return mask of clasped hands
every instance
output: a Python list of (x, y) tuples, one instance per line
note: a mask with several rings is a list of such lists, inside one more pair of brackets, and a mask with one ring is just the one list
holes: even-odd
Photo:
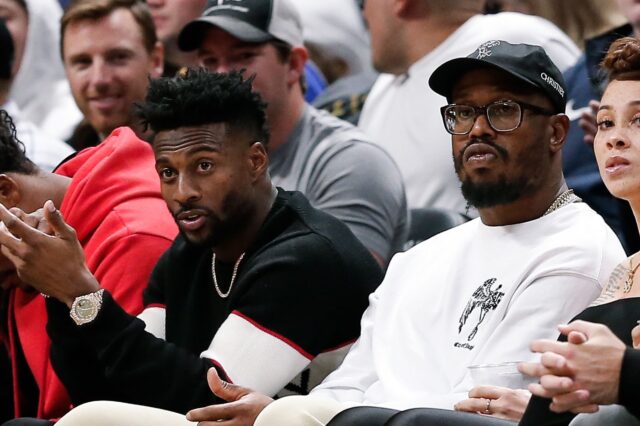
[(8, 266), (6, 259), (12, 264), (20, 281), (47, 295), (55, 298), (70, 306), (77, 296), (90, 293), (99, 289), (98, 283), (86, 266), (83, 249), (76, 236), (75, 230), (65, 222), (60, 212), (51, 201), (47, 201), (42, 209), (31, 214), (27, 214), (16, 208), (8, 210), (0, 204), (0, 250), (4, 259), (1, 263), (5, 271)]
[[(621, 369), (626, 345), (604, 325), (577, 320), (568, 325), (559, 326), (560, 332), (567, 337), (567, 343), (549, 340), (536, 340), (531, 345), (532, 352), (542, 353), (539, 363), (521, 363), (518, 368), (522, 373), (541, 378), (540, 383), (530, 385), (529, 390), (535, 395), (552, 399), (550, 409), (555, 412), (592, 413), (598, 411), (598, 406), (617, 403)], [(634, 348), (640, 348), (640, 326), (636, 326), (632, 333)]]

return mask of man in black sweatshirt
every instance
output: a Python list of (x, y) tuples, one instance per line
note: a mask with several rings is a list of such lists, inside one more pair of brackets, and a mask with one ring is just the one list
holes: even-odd
[(375, 260), (344, 224), (331, 216), (312, 208), (302, 194), (274, 188), (269, 178), (264, 104), (240, 73), (214, 74), (192, 69), (178, 78), (153, 80), (145, 103), (139, 106), (139, 114), (155, 133), (153, 147), (163, 196), (180, 229), (180, 235), (156, 265), (145, 293), (145, 310), (138, 318), (127, 315), (87, 269), (74, 233), (51, 202), (44, 204), (44, 218), (51, 224), (52, 236), (31, 228), (0, 206), (0, 216), (6, 227), (0, 230), (2, 250), (14, 263), (21, 279), (46, 295), (53, 365), (75, 404), (104, 399), (147, 405), (183, 413), (193, 408), (220, 402), (208, 388), (206, 374), (212, 366), (223, 379), (273, 395), (282, 392), (305, 393), (335, 368), (359, 333), (359, 321), (369, 294), (379, 283), (383, 275)]

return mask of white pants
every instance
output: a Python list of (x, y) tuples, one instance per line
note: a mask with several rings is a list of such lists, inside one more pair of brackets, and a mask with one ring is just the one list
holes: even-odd
[(193, 426), (197, 424), (187, 421), (185, 415), (155, 408), (138, 405), (107, 401), (96, 401), (81, 405), (73, 409), (56, 423), (57, 426), (146, 426), (150, 425), (159, 426)]
[(275, 401), (269, 405), (260, 413), (253, 426), (324, 426), (335, 416), (342, 411), (357, 404), (337, 402), (331, 399), (313, 396), (288, 396)]
[[(145, 406), (109, 401), (96, 401), (77, 406), (57, 422), (55, 426), (146, 426), (150, 425), (159, 426), (193, 426), (197, 423), (187, 421), (184, 415), (173, 412)], [(275, 401), (266, 407), (257, 418), (254, 425), (259, 426), (325, 426), (336, 414), (356, 404), (342, 403), (331, 399), (311, 396), (289, 396)]]

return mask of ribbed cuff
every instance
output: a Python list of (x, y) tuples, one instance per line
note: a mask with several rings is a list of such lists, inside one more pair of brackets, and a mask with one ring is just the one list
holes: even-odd
[(640, 417), (640, 388), (640, 350), (631, 348), (626, 348), (624, 356), (621, 371), (619, 389), (619, 404), (627, 408), (627, 410), (637, 417)]

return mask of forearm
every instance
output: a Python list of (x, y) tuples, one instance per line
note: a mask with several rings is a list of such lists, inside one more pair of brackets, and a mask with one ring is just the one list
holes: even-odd
[(635, 416), (640, 418), (640, 406), (637, 401), (640, 401), (640, 389), (638, 385), (640, 382), (640, 350), (637, 349), (627, 348), (624, 355), (620, 377), (619, 394), (619, 403)]
[[(193, 408), (213, 404), (218, 402), (209, 390), (206, 380), (206, 371), (212, 366), (210, 362), (153, 336), (145, 331), (143, 322), (125, 312), (114, 302), (109, 293), (105, 291), (103, 305), (99, 315), (91, 323), (78, 327), (68, 318), (68, 309), (63, 305), (54, 301), (48, 303), (50, 319), (48, 329), (52, 342), (52, 356), (56, 370), (72, 395), (73, 402), (94, 398), (101, 393), (109, 394), (116, 399), (125, 402), (152, 406), (183, 413)], [(91, 371), (96, 363), (100, 365), (104, 380), (98, 380), (98, 387), (84, 379), (84, 371)], [(76, 360), (78, 349), (85, 360), (80, 362), (81, 369), (69, 363), (70, 357)], [(95, 354), (96, 360), (84, 357), (88, 349)]]
[(57, 341), (50, 347), (50, 357), (53, 368), (66, 389), (72, 404), (76, 406), (88, 402), (96, 400), (121, 400), (122, 398), (116, 389), (108, 383), (104, 374), (104, 370), (100, 368), (97, 356), (80, 336), (69, 335), (63, 342)]

